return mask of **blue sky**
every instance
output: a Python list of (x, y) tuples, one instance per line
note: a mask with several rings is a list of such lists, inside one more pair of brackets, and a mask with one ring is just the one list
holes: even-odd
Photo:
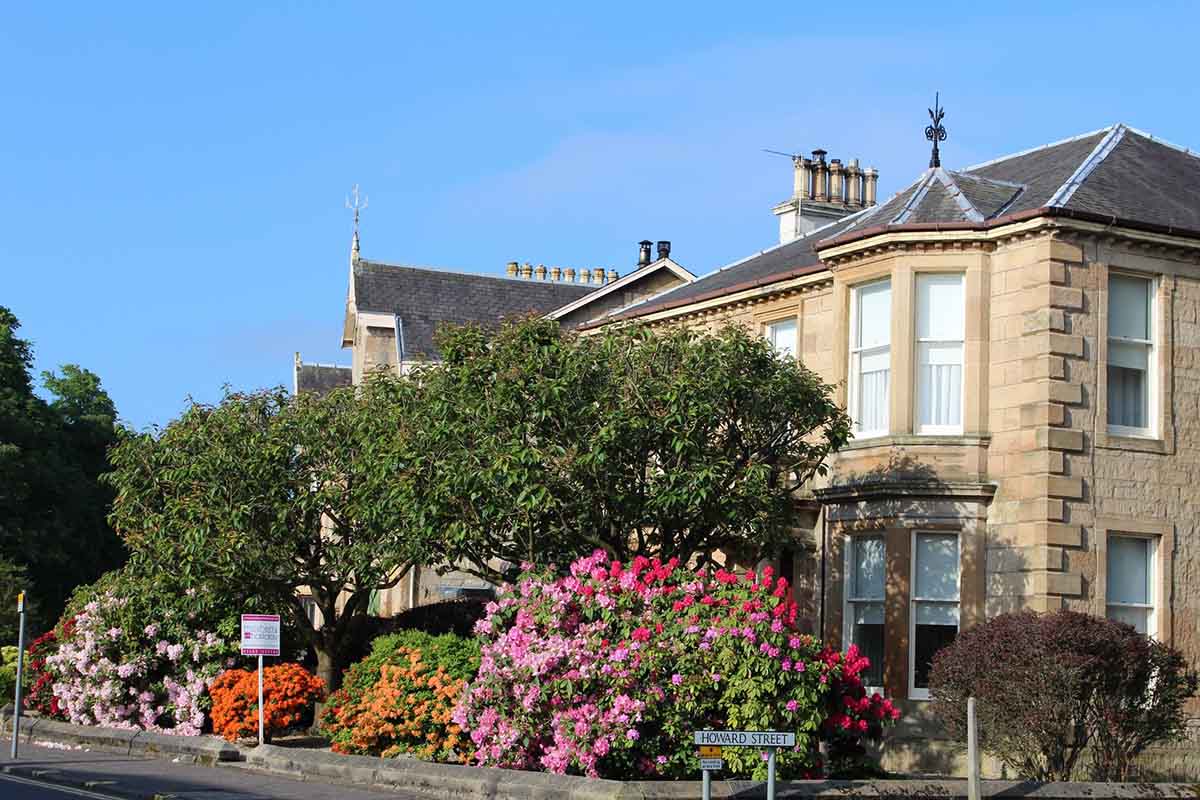
[(826, 150), (879, 168), (881, 197), (901, 189), (926, 167), (925, 110), (938, 90), (947, 109), (944, 165), (961, 166), (1122, 121), (1184, 146), (1200, 148), (1194, 40), (1200, 16), (1196, 3), (858, 4), (417, 4), (363, 3), (23, 4), (8, 7), (0, 30), (3, 178), (0, 188), (0, 304), (12, 307), (35, 346), (39, 370), (74, 361), (98, 373), (130, 425), (166, 424), (189, 397), (216, 401), (224, 384), (244, 389), (290, 383), (293, 351), (310, 361), (347, 363), (339, 345), (351, 220), (342, 203), (350, 184), (360, 183), (371, 199), (362, 224), (363, 254), (378, 260), (501, 273), (507, 260), (629, 269), (639, 239), (671, 239), (675, 258), (701, 274), (776, 242), (772, 205), (790, 194), (790, 164), (759, 149)]

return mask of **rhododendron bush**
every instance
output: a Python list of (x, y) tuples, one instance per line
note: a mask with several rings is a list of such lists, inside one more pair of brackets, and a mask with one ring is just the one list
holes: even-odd
[[(311, 713), (315, 703), (324, 697), (324, 682), (296, 663), (284, 663), (267, 667), (263, 671), (264, 713), (263, 717), (264, 737), (268, 742), (273, 735), (299, 725), (306, 719), (311, 720)], [(258, 672), (232, 668), (220, 674), (209, 688), (212, 701), (211, 715), (214, 733), (234, 742), (239, 738), (257, 736), (258, 726)]]
[(206, 688), (234, 651), (227, 638), (193, 626), (186, 613), (170, 610), (162, 612), (158, 621), (149, 621), (141, 611), (131, 613), (131, 600), (103, 588), (72, 617), (71, 611), (57, 630), (57, 650), (44, 658), (44, 671), (52, 676), (51, 690), (57, 710), (73, 723), (121, 728), (137, 728), (183, 735), (197, 735), (202, 731), (210, 703)]
[[(572, 563), (568, 578), (528, 568), (515, 586), (505, 587), (476, 628), (484, 643), (479, 671), (453, 716), (474, 745), (474, 764), (618, 778), (641, 777), (695, 778), (698, 768), (692, 732), (706, 728), (795, 731), (798, 746), (779, 753), (777, 764), (780, 776), (804, 776), (817, 769), (816, 742), (824, 735), (845, 750), (865, 737), (877, 736), (899, 713), (884, 697), (866, 697), (857, 676), (867, 664), (853, 649), (844, 655), (821, 650), (815, 638), (800, 631), (786, 581), (770, 572), (735, 574), (723, 570), (694, 572), (680, 567), (674, 559), (664, 563), (639, 557), (626, 567), (600, 552)], [(765, 777), (764, 754), (743, 747), (725, 750), (726, 777)]]

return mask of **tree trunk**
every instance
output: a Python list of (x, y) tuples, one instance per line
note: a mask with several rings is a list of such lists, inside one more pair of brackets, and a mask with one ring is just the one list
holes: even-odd
[(327, 691), (331, 693), (339, 687), (341, 675), (338, 669), (336, 655), (323, 636), (321, 641), (314, 646), (317, 658), (316, 676), (324, 682)]

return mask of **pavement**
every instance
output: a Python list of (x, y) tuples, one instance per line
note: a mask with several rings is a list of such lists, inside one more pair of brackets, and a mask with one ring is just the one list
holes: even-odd
[(0, 761), (0, 797), (4, 800), (65, 800), (82, 797), (104, 800), (300, 800), (379, 800), (384, 797), (415, 800), (417, 795), (400, 792), (384, 792), (318, 782), (302, 781), (251, 771), (242, 765), (233, 763), (210, 767), (146, 758), (124, 756), (84, 749), (67, 749), (61, 745), (51, 747), (23, 744), (17, 762), (6, 758)]

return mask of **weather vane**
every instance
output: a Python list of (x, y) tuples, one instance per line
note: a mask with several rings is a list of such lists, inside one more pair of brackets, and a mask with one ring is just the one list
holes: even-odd
[(939, 93), (935, 93), (935, 106), (927, 111), (933, 123), (925, 128), (925, 137), (933, 143), (933, 147), (929, 167), (934, 168), (940, 167), (940, 156), (938, 143), (947, 139), (947, 131), (941, 123), (945, 113), (944, 109), (940, 107)]
[(347, 196), (345, 204), (346, 208), (354, 211), (354, 230), (357, 235), (359, 223), (359, 215), (361, 210), (365, 210), (368, 206), (368, 198), (365, 194), (360, 197), (359, 185), (355, 184), (352, 188), (351, 195)]

